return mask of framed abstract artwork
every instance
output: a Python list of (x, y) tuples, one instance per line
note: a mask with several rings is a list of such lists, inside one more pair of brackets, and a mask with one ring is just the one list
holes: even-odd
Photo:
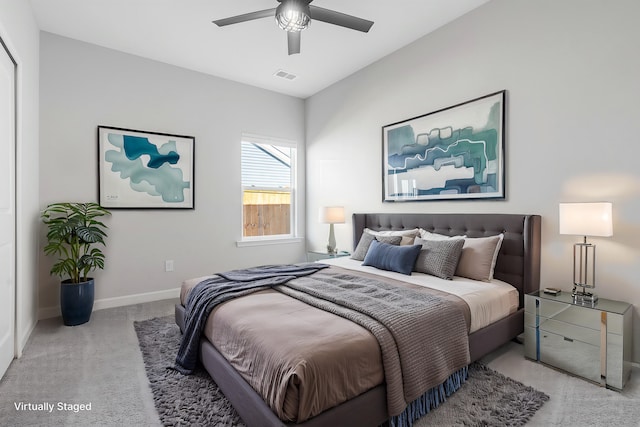
[(103, 126), (98, 126), (99, 204), (106, 208), (143, 208), (194, 209), (194, 151), (195, 137), (184, 136)]
[(505, 199), (504, 168), (505, 91), (504, 90), (427, 114), (384, 126), (382, 130), (383, 152), (383, 202), (472, 199)]

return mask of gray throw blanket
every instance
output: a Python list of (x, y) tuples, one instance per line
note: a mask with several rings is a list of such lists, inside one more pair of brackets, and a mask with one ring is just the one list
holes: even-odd
[(215, 306), (228, 300), (275, 286), (283, 284), (293, 279), (309, 275), (329, 266), (317, 263), (303, 263), (301, 264), (264, 266), (241, 270), (236, 270), (224, 273), (218, 273), (217, 277), (205, 280), (194, 287), (190, 293), (186, 302), (185, 319), (185, 328), (179, 350), (176, 359), (175, 369), (186, 375), (191, 374), (196, 367), (200, 340), (207, 318)]
[(290, 282), (275, 289), (309, 304), (349, 319), (368, 329), (378, 340), (381, 348), (387, 391), (387, 406), (390, 417), (400, 415), (409, 405), (429, 390), (445, 382), (451, 374), (467, 366), (470, 362), (467, 324), (462, 310), (453, 302), (424, 290), (409, 289), (367, 277), (326, 270)]

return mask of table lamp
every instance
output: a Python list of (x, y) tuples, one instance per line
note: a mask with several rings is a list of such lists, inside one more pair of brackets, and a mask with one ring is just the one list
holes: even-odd
[(612, 228), (612, 203), (606, 202), (599, 202), (595, 203), (559, 203), (559, 233), (569, 235), (583, 235), (583, 242), (574, 244), (573, 259), (573, 271), (574, 285), (572, 293), (575, 303), (595, 303), (598, 299), (597, 295), (587, 290), (595, 288), (595, 263), (596, 245), (587, 242), (587, 236), (597, 236), (608, 237), (613, 235)]
[(330, 254), (336, 254), (336, 243), (334, 231), (334, 224), (339, 223), (345, 223), (345, 216), (344, 207), (340, 206), (321, 207), (320, 214), (320, 223), (327, 223), (330, 225), (329, 234), (329, 238), (327, 246), (327, 252)]

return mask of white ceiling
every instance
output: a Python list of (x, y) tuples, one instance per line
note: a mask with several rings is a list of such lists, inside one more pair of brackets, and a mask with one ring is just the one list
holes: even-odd
[[(250, 12), (277, 7), (277, 0), (30, 0), (39, 26), (41, 30), (197, 71), (303, 98), (311, 95), (483, 4), (489, 0), (315, 0), (314, 5), (367, 19), (375, 22), (368, 34), (317, 21), (313, 22), (302, 33), (301, 54), (288, 56), (286, 33), (277, 26), (274, 19), (266, 18), (219, 28), (210, 21)], [(273, 75), (280, 69), (296, 75), (297, 79), (287, 80)]]

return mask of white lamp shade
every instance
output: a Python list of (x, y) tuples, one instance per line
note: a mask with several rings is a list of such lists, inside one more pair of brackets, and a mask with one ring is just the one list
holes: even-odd
[(335, 224), (338, 223), (345, 223), (345, 216), (344, 207), (340, 206), (332, 206), (330, 207), (324, 207), (320, 209), (320, 222), (323, 223)]
[(559, 203), (559, 234), (590, 236), (602, 236), (607, 237), (613, 235), (612, 216), (612, 203), (608, 202), (600, 202), (596, 203)]

